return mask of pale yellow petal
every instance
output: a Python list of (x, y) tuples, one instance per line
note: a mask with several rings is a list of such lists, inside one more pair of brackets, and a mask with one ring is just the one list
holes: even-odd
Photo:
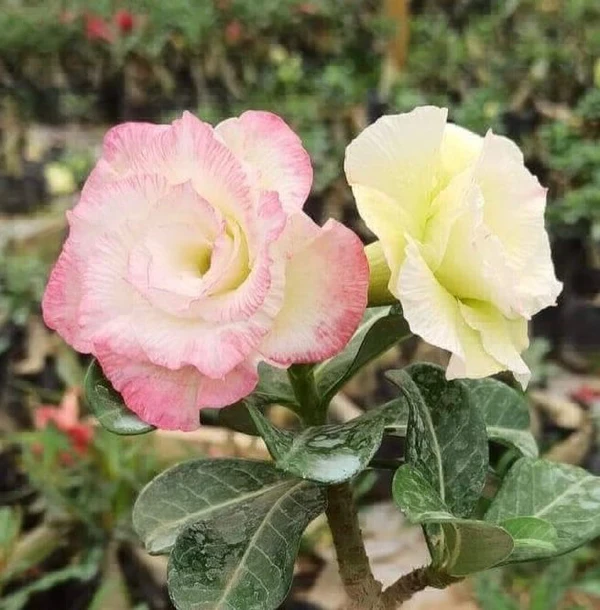
[(461, 320), (457, 299), (453, 296), (439, 283), (424, 259), (418, 245), (411, 240), (406, 247), (406, 259), (401, 269), (398, 280), (398, 284), (392, 292), (398, 297), (402, 305), (404, 315), (412, 331), (429, 343), (447, 350), (462, 357), (463, 353), (458, 327)]
[(480, 203), (481, 195), (473, 178), (472, 171), (468, 169), (453, 178), (446, 187), (439, 193), (430, 206), (430, 216), (425, 227), (422, 240), (427, 252), (427, 260), (434, 272), (443, 261), (455, 223), (462, 216), (469, 213), (469, 209), (476, 209)]
[(513, 335), (507, 319), (495, 308), (491, 304), (479, 302), (460, 303), (460, 311), (466, 322), (471, 328), (479, 333), (484, 350), (506, 369), (523, 378), (530, 376), (530, 372), (514, 342)]
[(467, 324), (461, 313), (459, 301), (440, 284), (424, 259), (418, 244), (410, 240), (406, 250), (407, 256), (400, 273), (397, 291), (406, 318), (412, 331), (429, 343), (449, 351), (453, 354), (446, 374), (449, 379), (465, 377), (478, 378), (489, 376), (506, 368), (484, 349), (480, 334)]
[(402, 208), (398, 206), (394, 200), (384, 193), (356, 183), (352, 188), (359, 212), (369, 229), (379, 238), (386, 260), (391, 271), (390, 287), (396, 284), (399, 270), (405, 257), (404, 251), (406, 246), (405, 234), (410, 234), (413, 227), (411, 220)]
[(494, 267), (506, 269), (508, 279), (501, 291), (510, 296), (515, 312), (525, 317), (530, 317), (539, 310), (554, 304), (563, 286), (556, 279), (550, 253), (549, 239), (544, 224), (544, 214), (546, 202), (546, 191), (524, 165), (522, 156), (515, 144), (506, 138), (490, 133), (486, 135), (482, 152), (475, 171), (475, 178), (481, 190), (485, 203), (483, 210), (485, 227), (496, 237), (501, 248), (496, 248)]
[(440, 178), (441, 186), (444, 187), (456, 176), (471, 167), (479, 157), (483, 144), (483, 137), (457, 125), (448, 123), (444, 131), (441, 147), (441, 163)]
[[(367, 128), (347, 147), (345, 161), (345, 170), (348, 181), (352, 186), (359, 185), (370, 187), (386, 194), (411, 218), (416, 226), (424, 227), (430, 202), (437, 184), (437, 176), (440, 164), (440, 149), (448, 110), (430, 106), (417, 108), (411, 112), (383, 117)], [(421, 235), (412, 235), (418, 239)]]

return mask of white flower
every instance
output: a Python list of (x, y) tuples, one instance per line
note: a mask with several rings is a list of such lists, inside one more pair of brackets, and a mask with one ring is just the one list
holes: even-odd
[(563, 286), (555, 277), (544, 220), (546, 191), (524, 165), (522, 153), (512, 141), (489, 131), (484, 138), (447, 122), (447, 109), (421, 106), (409, 113), (383, 117), (362, 132), (347, 148), (345, 170), (362, 218), (378, 238), (391, 273), (388, 288), (400, 301), (412, 331), (430, 343), (452, 352), (447, 378), (468, 377), (479, 378), (510, 369), (524, 387), (531, 373), (520, 355), (528, 345), (527, 322), (536, 312), (554, 303)]

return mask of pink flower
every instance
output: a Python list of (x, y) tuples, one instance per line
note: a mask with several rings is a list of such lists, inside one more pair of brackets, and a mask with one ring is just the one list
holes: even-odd
[(235, 45), (241, 38), (243, 33), (243, 29), (241, 23), (237, 20), (233, 20), (226, 25), (225, 32), (225, 38), (227, 43), (231, 45)]
[(312, 167), (299, 139), (278, 115), (251, 111), (213, 127), (186, 113), (171, 125), (128, 123), (115, 127), (106, 134), (102, 156), (85, 185), (79, 203), (69, 215), (70, 233), (51, 275), (43, 300), (44, 320), (79, 351), (95, 355), (109, 380), (128, 405), (143, 420), (160, 428), (190, 430), (199, 426), (198, 409), (228, 405), (251, 393), (257, 383), (257, 365), (261, 360), (283, 369), (295, 362), (316, 362), (333, 356), (348, 342), (365, 310), (369, 268), (359, 238), (333, 219), (320, 228), (301, 210), (312, 183)]
[(84, 16), (85, 26), (86, 38), (91, 41), (94, 40), (103, 40), (110, 43), (114, 41), (114, 34), (111, 30), (108, 23), (101, 17), (92, 13), (88, 13)]

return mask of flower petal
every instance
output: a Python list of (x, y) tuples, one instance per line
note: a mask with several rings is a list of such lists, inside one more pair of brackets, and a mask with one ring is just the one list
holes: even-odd
[(406, 239), (405, 235), (415, 234), (417, 228), (414, 224), (413, 219), (406, 215), (406, 211), (401, 207), (390, 197), (380, 191), (356, 183), (352, 189), (360, 215), (370, 229), (380, 240), (384, 255), (391, 272), (390, 287), (396, 285), (399, 271), (405, 256)]
[(460, 303), (460, 310), (463, 317), (469, 326), (480, 334), (481, 341), (486, 352), (506, 368), (514, 373), (526, 386), (531, 374), (529, 369), (521, 357), (517, 347), (513, 341), (514, 334), (511, 330), (510, 323), (502, 314), (489, 303), (474, 302), (468, 304)]
[(523, 164), (522, 156), (515, 144), (506, 138), (488, 132), (475, 172), (475, 177), (485, 200), (483, 211), (485, 224), (501, 243), (503, 260), (496, 263), (508, 269), (511, 276), (521, 278), (518, 283), (512, 283), (512, 292), (516, 293), (513, 300), (517, 313), (528, 318), (541, 309), (554, 304), (563, 286), (556, 279), (551, 258), (549, 240), (544, 224), (544, 213), (546, 202), (546, 191)]
[(42, 305), (43, 318), (46, 325), (59, 333), (61, 337), (78, 351), (84, 353), (89, 353), (92, 348), (91, 343), (82, 337), (77, 321), (81, 297), (81, 285), (80, 281), (81, 265), (79, 258), (79, 250), (74, 247), (71, 240), (67, 239), (60, 255), (52, 270), (43, 296)]
[(411, 331), (429, 343), (458, 355), (462, 356), (463, 352), (458, 328), (460, 321), (457, 299), (448, 292), (438, 281), (427, 264), (420, 251), (418, 246), (414, 241), (410, 241), (406, 250), (406, 259), (401, 269), (398, 280), (398, 284), (392, 292), (398, 297), (402, 305), (404, 315), (409, 324)]
[(418, 335), (430, 344), (450, 351), (452, 355), (447, 371), (447, 379), (463, 377), (481, 378), (499, 372), (505, 368), (484, 349), (479, 333), (467, 325), (461, 313), (459, 301), (440, 284), (427, 264), (416, 243), (411, 241), (407, 247), (407, 257), (400, 273), (398, 291), (404, 314), (412, 332)]
[(448, 123), (445, 127), (440, 150), (440, 155), (441, 167), (439, 181), (439, 191), (443, 188), (456, 176), (471, 167), (480, 155), (484, 140), (481, 136), (452, 123)]
[(260, 188), (264, 190), (276, 191), (285, 210), (290, 214), (301, 209), (311, 189), (313, 173), (309, 155), (303, 147), (300, 139), (279, 116), (269, 112), (259, 111), (247, 111), (238, 118), (226, 119), (215, 128), (215, 132), (235, 155), (246, 163), (256, 172)]
[(204, 376), (193, 367), (189, 366), (176, 370), (171, 370), (144, 362), (137, 362), (108, 350), (100, 350), (97, 355), (104, 373), (117, 391), (121, 393), (128, 407), (144, 421), (159, 428), (189, 431), (199, 427), (199, 411), (205, 407), (221, 407), (233, 403), (250, 394), (257, 384), (258, 378), (256, 367), (246, 363), (241, 364), (222, 379), (216, 380)]
[(85, 258), (90, 250), (89, 244), (104, 233), (116, 230), (124, 223), (136, 228), (136, 234), (141, 231), (155, 204), (167, 195), (171, 187), (165, 179), (156, 175), (132, 175), (118, 180), (96, 179), (84, 189), (78, 203), (68, 214), (70, 229), (70, 236), (77, 245), (78, 253)]
[(110, 129), (106, 134), (103, 141), (102, 159), (106, 164), (100, 165), (107, 175), (115, 179), (125, 177), (135, 173), (148, 174), (156, 173), (155, 160), (151, 152), (156, 144), (158, 137), (171, 128), (167, 125), (159, 125), (141, 122), (126, 122)]
[(83, 274), (83, 295), (80, 308), (79, 321), (83, 337), (94, 344), (94, 349), (111, 350), (136, 360), (146, 360), (173, 370), (192, 365), (206, 375), (218, 379), (226, 375), (249, 355), (268, 331), (268, 326), (259, 319), (253, 319), (221, 326), (196, 319), (178, 318), (156, 308), (134, 288), (127, 278), (129, 253), (132, 241), (132, 227), (125, 226), (118, 230), (97, 239)]
[(284, 304), (276, 318), (270, 333), (264, 339), (258, 350), (271, 362), (286, 367), (294, 362), (316, 362), (331, 357), (342, 349), (351, 337), (360, 321), (367, 303), (368, 265), (361, 242), (356, 235), (338, 222), (331, 220), (321, 229), (304, 214), (298, 213), (291, 218), (286, 229), (286, 235), (282, 237), (290, 257), (287, 265)]
[(362, 132), (346, 149), (345, 170), (348, 181), (352, 187), (356, 184), (369, 187), (385, 193), (403, 210), (406, 217), (411, 219), (419, 231), (411, 235), (416, 238), (420, 238), (420, 231), (424, 228), (429, 209), (429, 202), (436, 185), (442, 139), (448, 110), (431, 106), (417, 108), (408, 113), (382, 117)]

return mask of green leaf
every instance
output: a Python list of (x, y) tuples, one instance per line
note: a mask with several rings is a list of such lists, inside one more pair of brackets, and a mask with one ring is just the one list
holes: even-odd
[(456, 518), (444, 503), (440, 495), (417, 468), (407, 464), (400, 467), (395, 475), (392, 488), (394, 499), (410, 521), (428, 526), (425, 530), (432, 553), (435, 568), (452, 576), (460, 577), (489, 568), (505, 560), (513, 550), (513, 542), (511, 536), (501, 527), (479, 521)]
[(510, 533), (515, 543), (515, 547), (509, 559), (510, 562), (521, 561), (525, 561), (534, 558), (539, 552), (553, 554), (556, 550), (555, 541), (557, 537), (557, 532), (555, 527), (548, 521), (534, 517), (515, 517), (502, 522), (501, 526)]
[(166, 554), (171, 550), (179, 533), (187, 526), (217, 516), (229, 507), (261, 499), (266, 502), (277, 497), (290, 486), (290, 478), (276, 469), (273, 464), (240, 459), (194, 459), (177, 465), (161, 473), (144, 488), (138, 497), (133, 510), (133, 526), (151, 554)]
[(273, 367), (264, 363), (260, 363), (258, 368), (259, 380), (258, 384), (253, 393), (242, 401), (244, 404), (258, 407), (271, 404), (278, 404), (291, 407), (293, 408), (297, 406), (297, 401), (286, 370)]
[(290, 587), (301, 536), (306, 526), (325, 509), (325, 490), (307, 481), (289, 478), (280, 481), (277, 487), (262, 495), (241, 494), (237, 501), (221, 508), (211, 515), (187, 527), (178, 537), (170, 557), (168, 571), (168, 584), (170, 595), (178, 610), (197, 610), (204, 607), (219, 610), (275, 610), (285, 598)]
[(278, 429), (257, 409), (251, 407), (250, 412), (258, 429), (275, 461), (276, 467), (298, 477), (326, 484), (333, 484), (347, 481), (366, 468), (380, 446), (386, 421), (394, 417), (393, 411), (397, 406), (397, 402), (368, 412), (346, 423), (337, 425), (327, 425), (308, 427), (299, 432), (294, 432)]
[(409, 416), (409, 403), (406, 397), (403, 395), (398, 398), (392, 400), (384, 404), (380, 408), (386, 413), (385, 431), (390, 434), (396, 436), (405, 437), (406, 434)]
[(565, 553), (600, 535), (600, 479), (577, 467), (573, 466), (528, 458), (521, 458), (512, 467), (506, 476), (498, 493), (485, 516), (485, 520), (494, 523), (502, 523), (517, 517), (534, 517), (548, 522), (556, 529), (555, 552), (550, 552), (540, 548), (538, 552), (532, 552), (528, 559), (540, 559)]
[(503, 562), (512, 553), (514, 544), (511, 535), (501, 527), (492, 525), (486, 522), (470, 520), (457, 520), (453, 522), (444, 522), (440, 524), (444, 538), (443, 546), (445, 553), (439, 569), (455, 577), (462, 577), (491, 568)]
[(364, 366), (398, 342), (411, 334), (407, 323), (398, 308), (386, 306), (367, 309), (363, 320), (352, 338), (344, 350), (334, 357), (318, 365), (315, 369), (315, 377), (318, 391), (323, 404), (328, 404), (341, 387)]
[(391, 371), (387, 375), (402, 391), (410, 406), (406, 445), (406, 462), (416, 467), (438, 492), (444, 503), (456, 517), (468, 517), (472, 512), (484, 487), (488, 464), (488, 448), (484, 422), (481, 412), (475, 406), (465, 385), (459, 381), (446, 381), (444, 369), (430, 364), (415, 364), (402, 371)]
[(538, 457), (538, 448), (536, 442), (530, 431), (530, 418), (528, 406), (525, 398), (516, 391), (500, 381), (493, 379), (482, 379), (480, 380), (464, 380), (473, 398), (475, 405), (482, 411), (486, 426), (488, 438), (518, 450), (524, 457)]
[(122, 398), (114, 389), (110, 383), (105, 377), (100, 366), (97, 361), (93, 360), (89, 367), (85, 377), (84, 384), (85, 397), (94, 414), (102, 426), (111, 432), (121, 435), (137, 435), (147, 433), (156, 428), (144, 422), (126, 406)]
[(200, 418), (201, 424), (205, 424), (224, 427), (235, 431), (254, 436), (259, 436), (260, 434), (249, 412), (247, 405), (242, 401), (223, 408), (205, 408), (200, 411)]
[(21, 528), (22, 519), (20, 511), (9, 507), (0, 507), (0, 582), (2, 579), (2, 572), (5, 567), (12, 552), (12, 550), (18, 538)]
[(438, 523), (444, 521), (454, 520), (455, 518), (443, 501), (439, 493), (418, 469), (409, 464), (403, 464), (396, 472), (393, 480), (392, 489), (393, 498), (403, 512), (410, 521), (417, 524), (432, 523)]

